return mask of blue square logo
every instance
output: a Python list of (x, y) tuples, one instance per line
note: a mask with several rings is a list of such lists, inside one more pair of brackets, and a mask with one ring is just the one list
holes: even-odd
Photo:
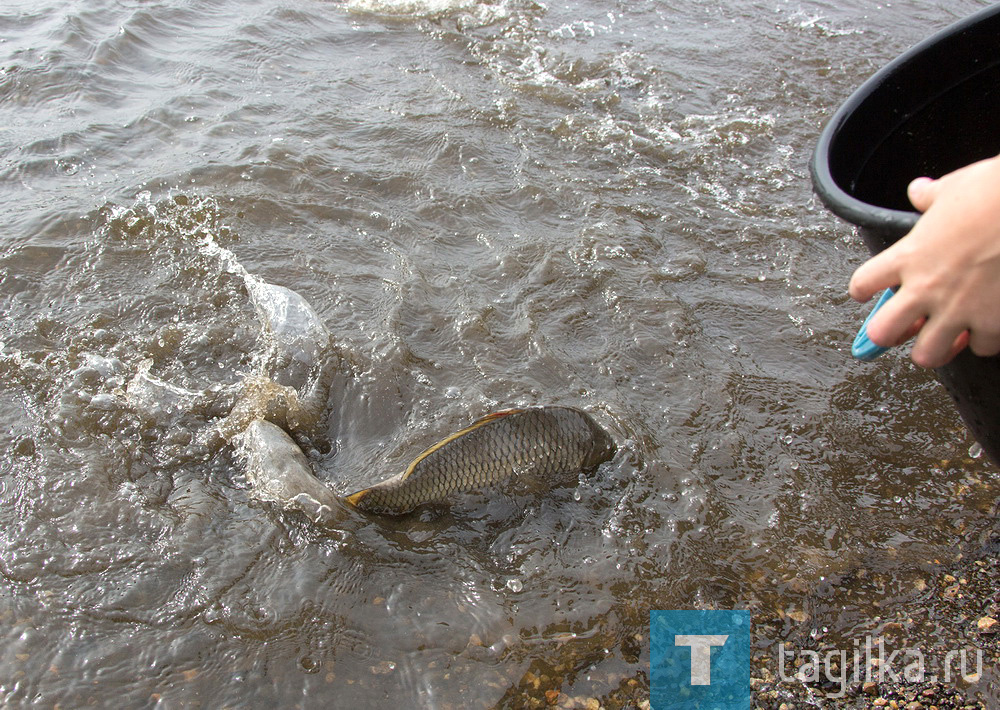
[(650, 699), (653, 710), (752, 710), (752, 697), (750, 684), (751, 658), (751, 613), (744, 610), (651, 610), (650, 618)]

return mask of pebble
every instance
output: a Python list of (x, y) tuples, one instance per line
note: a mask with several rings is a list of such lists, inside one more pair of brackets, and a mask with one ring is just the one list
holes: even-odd
[(977, 621), (977, 625), (978, 631), (982, 634), (991, 634), (996, 632), (1000, 629), (997, 628), (999, 622), (994, 617), (984, 616)]

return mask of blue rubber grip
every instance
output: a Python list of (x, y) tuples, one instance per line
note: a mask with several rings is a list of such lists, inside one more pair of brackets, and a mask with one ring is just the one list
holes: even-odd
[(867, 325), (876, 312), (895, 294), (892, 288), (885, 290), (870, 313), (866, 318), (856, 336), (853, 342), (851, 350), (853, 356), (857, 359), (863, 361), (870, 361), (875, 359), (888, 350), (890, 348), (877, 345), (870, 340), (867, 334)]

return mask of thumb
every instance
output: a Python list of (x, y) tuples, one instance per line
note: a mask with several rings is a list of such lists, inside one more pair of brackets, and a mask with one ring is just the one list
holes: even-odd
[(936, 197), (937, 189), (937, 181), (927, 177), (920, 177), (909, 183), (907, 191), (909, 199), (915, 208), (921, 212), (925, 212), (931, 205)]

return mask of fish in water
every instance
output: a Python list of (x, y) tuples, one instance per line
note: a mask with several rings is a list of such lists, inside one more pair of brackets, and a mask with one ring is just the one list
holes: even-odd
[(515, 476), (554, 476), (593, 469), (613, 456), (616, 450), (613, 440), (586, 412), (560, 405), (506, 410), (488, 415), (424, 451), (399, 475), (348, 496), (343, 501), (362, 511), (391, 514), (403, 514), (422, 504), (439, 500), (453, 493), (488, 486)]

